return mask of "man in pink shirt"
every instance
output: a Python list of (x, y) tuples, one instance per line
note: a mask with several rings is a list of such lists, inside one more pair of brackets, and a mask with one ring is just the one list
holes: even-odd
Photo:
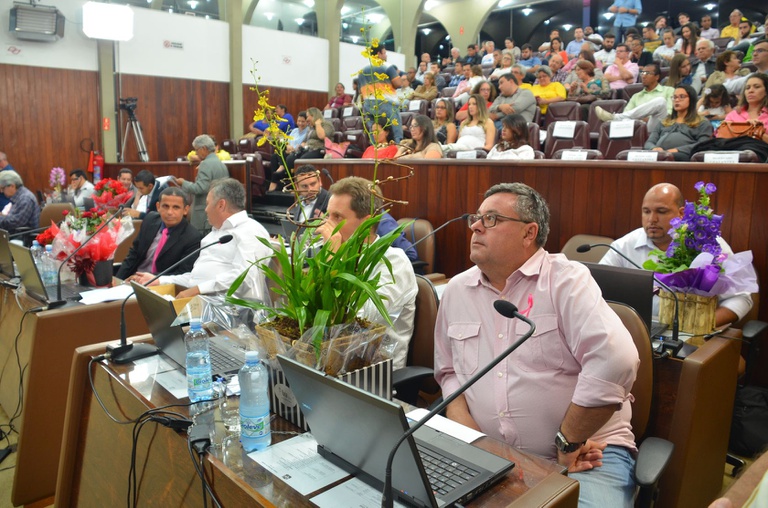
[(638, 64), (630, 62), (630, 50), (626, 44), (619, 44), (616, 48), (616, 56), (613, 64), (607, 67), (604, 72), (605, 79), (609, 81), (609, 85), (611, 89), (624, 89), (628, 84), (636, 82), (639, 71)]
[(449, 395), (529, 329), (525, 323), (500, 316), (492, 306), (497, 298), (512, 302), (536, 324), (537, 333), (447, 408), (447, 417), (522, 449), (558, 460), (580, 484), (579, 506), (632, 506), (635, 443), (631, 427), (630, 393), (640, 360), (630, 334), (601, 297), (601, 292), (585, 266), (543, 249), (549, 230), (549, 211), (545, 200), (533, 189), (521, 183), (499, 184), (488, 190), (478, 212), (468, 219), (473, 232), (470, 257), (475, 266), (451, 279), (442, 298), (435, 330), (435, 373), (445, 395)]

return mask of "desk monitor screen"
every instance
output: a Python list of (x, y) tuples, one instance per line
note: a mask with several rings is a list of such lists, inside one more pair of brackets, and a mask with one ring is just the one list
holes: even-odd
[(10, 250), (10, 241), (8, 232), (6, 230), (0, 229), (0, 273), (10, 278), (15, 277), (15, 271), (14, 271), (12, 254)]
[(593, 278), (601, 288), (604, 299), (626, 304), (635, 309), (650, 331), (652, 327), (653, 299), (654, 289), (653, 272), (645, 270), (632, 269), (585, 262), (584, 264), (589, 268)]

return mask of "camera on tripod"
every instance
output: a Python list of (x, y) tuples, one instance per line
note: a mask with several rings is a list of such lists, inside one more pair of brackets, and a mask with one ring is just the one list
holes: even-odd
[(119, 98), (119, 108), (128, 111), (129, 113), (133, 113), (137, 107), (138, 98), (134, 97), (127, 98)]

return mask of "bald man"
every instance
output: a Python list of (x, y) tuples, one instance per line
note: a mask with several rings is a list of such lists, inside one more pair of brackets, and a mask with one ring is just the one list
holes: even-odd
[[(683, 216), (685, 201), (679, 188), (669, 183), (662, 183), (654, 186), (647, 192), (643, 200), (641, 218), (642, 226), (612, 243), (611, 245), (640, 266), (649, 258), (650, 252), (655, 249), (666, 251), (672, 240), (668, 232), (671, 228), (670, 221), (674, 218)], [(719, 295), (718, 307), (716, 311), (716, 326), (719, 327), (739, 320), (752, 308), (752, 301), (748, 292), (729, 295)], [(636, 268), (610, 249), (601, 260), (600, 264), (632, 268)], [(717, 240), (723, 253), (732, 255), (733, 251), (722, 238), (718, 236)], [(654, 296), (654, 314), (658, 314), (658, 299)]]

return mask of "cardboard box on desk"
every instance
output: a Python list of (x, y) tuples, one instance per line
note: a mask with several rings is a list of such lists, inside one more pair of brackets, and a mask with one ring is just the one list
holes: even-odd
[[(180, 291), (184, 290), (184, 288), (175, 284), (161, 284), (154, 286), (147, 288), (161, 295), (170, 295), (175, 297)], [(173, 300), (173, 305), (176, 312), (178, 314), (182, 311), (187, 304), (191, 301), (193, 297), (187, 297)]]
[[(270, 370), (270, 395), (272, 411), (304, 430), (309, 430), (307, 423), (298, 407), (297, 402), (291, 391), (284, 374), (276, 361), (269, 362)], [(392, 359), (387, 360), (354, 371), (340, 376), (339, 379), (352, 385), (387, 399), (392, 400)]]

